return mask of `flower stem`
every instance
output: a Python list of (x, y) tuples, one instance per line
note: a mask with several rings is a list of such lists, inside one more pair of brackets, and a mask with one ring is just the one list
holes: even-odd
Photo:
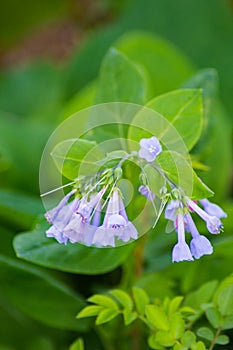
[(217, 330), (215, 335), (210, 345), (210, 346), (209, 350), (213, 350), (217, 339), (221, 332), (222, 328), (220, 326)]

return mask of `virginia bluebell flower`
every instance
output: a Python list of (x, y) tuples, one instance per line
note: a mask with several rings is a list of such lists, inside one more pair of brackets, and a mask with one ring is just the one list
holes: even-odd
[(180, 201), (178, 200), (172, 200), (166, 205), (165, 214), (165, 218), (174, 222), (175, 222), (177, 215), (177, 211), (180, 206)]
[(221, 207), (216, 204), (215, 204), (211, 202), (207, 199), (203, 199), (199, 201), (203, 207), (205, 212), (210, 215), (213, 216), (215, 216), (220, 219), (222, 218), (226, 218), (227, 216), (227, 214), (223, 211)]
[(62, 210), (70, 198), (76, 191), (76, 189), (70, 191), (59, 203), (55, 208), (53, 208), (44, 214), (45, 217), (49, 223), (53, 223), (56, 218), (61, 210)]
[(193, 258), (188, 245), (185, 241), (184, 219), (184, 215), (182, 213), (178, 213), (176, 220), (177, 229), (178, 237), (178, 242), (174, 247), (172, 251), (172, 262), (188, 261), (192, 261), (194, 259)]
[(157, 155), (162, 152), (162, 148), (160, 143), (158, 139), (154, 136), (150, 138), (144, 138), (140, 140), (140, 144), (139, 157), (143, 158), (144, 159), (148, 162), (150, 162), (154, 161)]
[(202, 209), (193, 201), (189, 199), (187, 199), (187, 204), (190, 209), (198, 214), (206, 223), (207, 228), (209, 232), (213, 234), (217, 234), (220, 233), (220, 232), (223, 227), (221, 220), (216, 216), (209, 215), (206, 211)]
[[(53, 224), (46, 232), (47, 237), (52, 237), (56, 239), (59, 243), (63, 243), (66, 244), (68, 240), (68, 238), (64, 235), (64, 231), (65, 227), (69, 224), (73, 215), (77, 209), (79, 205), (79, 201), (76, 197), (72, 202), (66, 205), (65, 205), (64, 201), (62, 208), (58, 206), (54, 209), (58, 208), (58, 211), (54, 210), (54, 212), (52, 210), (47, 213), (46, 214), (46, 218), (49, 218), (51, 224), (52, 223)], [(52, 218), (52, 213), (54, 213), (54, 216)]]
[(139, 192), (149, 200), (152, 201), (155, 199), (155, 195), (150, 189), (148, 185), (141, 185), (138, 190)]
[(96, 244), (98, 246), (110, 246), (115, 247), (115, 237), (127, 243), (131, 238), (136, 239), (138, 235), (137, 231), (133, 224), (129, 221), (126, 213), (124, 207), (123, 203), (119, 197), (119, 191), (116, 187), (112, 193), (106, 211), (103, 223), (100, 227), (98, 227), (94, 235), (93, 240), (93, 244)]
[(103, 188), (102, 190), (95, 194), (91, 196), (89, 202), (85, 196), (81, 199), (79, 205), (77, 209), (73, 214), (68, 224), (64, 229), (64, 237), (67, 237), (71, 243), (80, 242), (85, 242), (86, 238), (88, 242), (92, 239), (88, 236), (93, 234), (93, 230), (90, 225), (91, 215), (93, 211), (101, 200), (105, 192), (106, 188)]
[(192, 239), (190, 243), (190, 247), (192, 255), (197, 259), (204, 255), (209, 255), (213, 253), (213, 248), (210, 242), (205, 236), (201, 235), (200, 235), (192, 218), (190, 214), (189, 213), (185, 215), (186, 217), (186, 221), (189, 229), (188, 230), (191, 234), (192, 235)]

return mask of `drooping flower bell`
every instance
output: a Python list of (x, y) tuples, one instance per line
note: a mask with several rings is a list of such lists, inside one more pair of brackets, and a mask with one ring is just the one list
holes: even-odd
[[(191, 255), (196, 259), (198, 259), (204, 255), (212, 254), (213, 248), (209, 240), (204, 236), (200, 235), (190, 214), (190, 212), (196, 212), (205, 222), (206, 220), (207, 228), (211, 234), (215, 234), (220, 233), (223, 226), (219, 218), (220, 217), (225, 217), (226, 215), (222, 209), (218, 206), (214, 204), (212, 208), (212, 203), (206, 200), (200, 200), (201, 204), (209, 207), (209, 213), (219, 215), (219, 217), (215, 216), (210, 215), (204, 210), (199, 207), (196, 202), (186, 197), (181, 200), (180, 199), (172, 200), (167, 204), (165, 212), (165, 218), (172, 221), (176, 230), (178, 234), (178, 244), (174, 247), (173, 252), (173, 261), (191, 260), (187, 248), (188, 246), (185, 242), (185, 234), (183, 230), (191, 233), (192, 237), (189, 250)], [(182, 254), (181, 249), (184, 249)], [(182, 222), (180, 221), (182, 216)]]
[(223, 227), (221, 220), (220, 221), (219, 217), (208, 214), (205, 210), (201, 209), (195, 202), (189, 199), (187, 199), (187, 204), (190, 209), (198, 214), (206, 223), (207, 228), (210, 233), (215, 234), (219, 234)]
[(188, 245), (185, 241), (184, 219), (184, 217), (182, 213), (178, 213), (177, 217), (176, 218), (176, 222), (178, 237), (178, 242), (174, 247), (172, 251), (172, 262), (188, 261), (192, 261), (193, 259), (191, 252)]
[(68, 240), (68, 239), (64, 234), (64, 230), (65, 228), (69, 223), (73, 215), (77, 209), (79, 205), (79, 201), (76, 197), (73, 201), (67, 204), (67, 203), (70, 198), (76, 191), (77, 190), (73, 190), (67, 194), (60, 202), (56, 207), (52, 209), (45, 213), (45, 216), (48, 222), (53, 225), (46, 231), (47, 238), (48, 237), (52, 237), (56, 239), (59, 243), (63, 243), (66, 244)]
[(116, 239), (121, 240), (127, 242), (131, 239), (137, 239), (138, 235), (137, 231), (134, 225), (129, 221), (126, 213), (124, 207), (123, 202), (119, 196), (119, 191), (116, 187), (112, 192), (112, 194), (109, 200), (104, 219), (103, 223), (95, 232), (93, 239), (93, 244), (94, 244), (100, 247), (103, 246), (110, 246), (115, 247), (116, 243)]
[(192, 239), (190, 243), (190, 247), (191, 251), (192, 254), (195, 259), (198, 259), (204, 255), (209, 255), (213, 253), (213, 248), (210, 242), (205, 236), (201, 235), (200, 235), (192, 218), (190, 214), (189, 213), (185, 215), (186, 217), (186, 221), (188, 226), (188, 230), (191, 234), (192, 235)]
[(79, 205), (77, 209), (73, 214), (68, 225), (64, 229), (64, 237), (67, 237), (71, 243), (79, 242), (83, 242), (87, 245), (91, 245), (94, 232), (97, 227), (90, 225), (91, 217), (94, 210), (94, 216), (96, 221), (95, 211), (99, 209), (99, 204), (105, 192), (106, 188), (102, 188), (98, 193), (93, 194), (89, 200), (84, 196), (80, 201)]

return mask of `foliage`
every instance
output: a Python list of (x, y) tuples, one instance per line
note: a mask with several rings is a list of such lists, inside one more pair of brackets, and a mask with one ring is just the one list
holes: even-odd
[[(90, 38), (79, 52), (61, 69), (46, 63), (36, 62), (1, 72), (0, 99), (0, 220), (1, 243), (0, 248), (0, 349), (47, 350), (122, 349), (141, 349), (207, 350), (230, 349), (233, 341), (232, 219), (233, 207), (230, 197), (231, 141), (231, 122), (221, 101), (231, 111), (232, 106), (230, 93), (232, 82), (230, 63), (232, 26), (230, 20), (230, 10), (220, 0), (189, 2), (181, 0), (173, 4), (168, 1), (137, 0), (120, 18), (116, 24)], [(78, 170), (94, 174), (97, 168), (115, 167), (127, 153), (137, 150), (135, 144), (142, 138), (154, 135), (163, 141), (164, 150), (157, 158), (158, 164), (170, 181), (180, 184), (194, 200), (212, 196), (214, 191), (218, 202), (229, 215), (224, 221), (225, 233), (213, 238), (214, 254), (193, 262), (171, 263), (171, 247), (175, 242), (175, 235), (162, 216), (156, 226), (134, 242), (120, 247), (104, 249), (77, 244), (62, 245), (44, 235), (49, 226), (42, 217), (44, 210), (39, 196), (38, 181), (40, 158), (48, 138), (54, 129), (71, 115), (96, 104), (110, 102), (135, 103), (153, 111), (153, 116), (136, 109), (137, 113), (127, 114), (127, 123), (122, 127), (113, 123), (95, 128), (95, 123), (102, 123), (101, 115), (79, 119), (78, 130), (72, 130), (75, 141), (64, 145), (61, 139), (52, 150), (51, 161), (63, 175), (63, 184), (75, 178)], [(125, 161), (124, 172), (134, 190), (121, 183), (126, 196), (138, 189), (138, 167), (130, 168), (130, 161)], [(151, 189), (159, 198), (163, 179), (149, 164), (145, 169)], [(104, 141), (116, 138), (130, 139), (121, 152), (98, 146)], [(130, 219), (145, 205), (145, 198), (137, 195), (127, 209)], [(38, 14), (38, 18), (50, 16), (59, 17), (68, 10), (58, 0), (59, 12), (49, 3), (48, 10)], [(174, 145), (177, 130), (185, 142), (181, 145)], [(157, 32), (178, 46), (168, 42), (152, 32)], [(198, 230), (204, 233), (205, 226), (197, 222)], [(182, 48), (194, 62), (189, 60), (178, 48)], [(207, 33), (209, 38), (207, 46), (203, 33)], [(212, 66), (216, 68), (200, 69), (196, 67)], [(157, 124), (161, 115), (164, 123)], [(24, 23), (20, 32), (30, 24)], [(8, 40), (13, 40), (11, 29)], [(94, 129), (88, 133), (88, 124)], [(193, 180), (190, 188), (190, 173)]]

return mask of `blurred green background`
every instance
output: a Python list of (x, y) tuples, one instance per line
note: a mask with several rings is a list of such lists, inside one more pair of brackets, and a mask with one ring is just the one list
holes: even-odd
[[(231, 180), (231, 135), (233, 108), (232, 98), (233, 86), (233, 2), (229, 0), (89, 0), (18, 1), (17, 0), (1, 1), (0, 22), (0, 227), (1, 233), (0, 254), (0, 350), (21, 349), (36, 350), (65, 349), (76, 336), (76, 330), (86, 326), (77, 326), (73, 318), (83, 303), (83, 296), (89, 295), (91, 288), (88, 283), (110, 286), (118, 281), (119, 270), (115, 270), (106, 276), (92, 277), (77, 275), (37, 268), (30, 264), (22, 263), (16, 258), (12, 246), (12, 239), (17, 233), (31, 229), (36, 217), (44, 212), (39, 196), (39, 163), (43, 149), (50, 134), (63, 119), (77, 110), (88, 105), (91, 88), (88, 84), (97, 77), (101, 61), (109, 47), (125, 34), (131, 31), (145, 31), (168, 41), (171, 48), (179, 51), (188, 58), (187, 66), (180, 67), (163, 81), (154, 82), (157, 95), (176, 87), (196, 70), (208, 67), (214, 68), (218, 71), (219, 87), (219, 97), (223, 104), (219, 107), (225, 118), (219, 119), (214, 141), (215, 148), (209, 160), (210, 164), (215, 164), (217, 173), (206, 174), (207, 184), (213, 187), (220, 201), (227, 200), (229, 204), (232, 189)], [(147, 259), (154, 264), (149, 264), (148, 271), (159, 262), (153, 257), (158, 253), (148, 248)], [(173, 282), (168, 279), (161, 287), (161, 295), (168, 291)], [(88, 342), (91, 350), (91, 342), (98, 344), (93, 333)], [(183, 291), (189, 285), (190, 281), (187, 277), (183, 284)], [(40, 305), (41, 298), (48, 298), (48, 305), (44, 304)], [(221, 278), (221, 264), (216, 268)], [(58, 309), (51, 302), (55, 297)], [(178, 279), (179, 267), (173, 277)], [(232, 226), (229, 222), (227, 227), (231, 233)], [(193, 268), (192, 275), (197, 276), (197, 271)], [(38, 287), (38, 294), (32, 297), (33, 293)], [(28, 296), (28, 306), (24, 291)], [(147, 63), (153, 68), (153, 64)]]

